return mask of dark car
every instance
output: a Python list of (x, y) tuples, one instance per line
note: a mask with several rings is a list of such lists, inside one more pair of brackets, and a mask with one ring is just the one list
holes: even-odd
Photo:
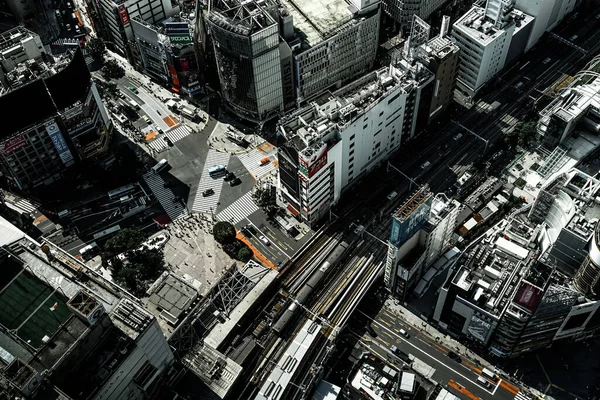
[(235, 186), (241, 184), (241, 180), (240, 179), (236, 177), (236, 178), (230, 181), (229, 184), (231, 186)]
[(461, 363), (462, 362), (462, 358), (456, 353), (452, 351), (449, 351), (447, 355), (448, 355), (449, 358), (457, 362), (457, 363)]
[(210, 189), (207, 189), (202, 192), (202, 196), (205, 197), (209, 196), (213, 194), (214, 194), (214, 190), (212, 188), (208, 188)]
[(233, 172), (229, 172), (225, 175), (224, 180), (226, 181), (230, 181), (235, 178), (236, 178), (234, 173)]
[(369, 334), (373, 337), (377, 337), (377, 334), (371, 325), (366, 325), (366, 329)]

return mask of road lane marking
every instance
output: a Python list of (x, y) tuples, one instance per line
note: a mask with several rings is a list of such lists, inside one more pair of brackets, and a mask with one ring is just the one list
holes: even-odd
[[(289, 258), (291, 258), (288, 254), (281, 249), (278, 245), (273, 242), (272, 243), (274, 247), (275, 247), (282, 253)], [(247, 217), (246, 216), (246, 220), (256, 228), (257, 230), (258, 231), (264, 234), (261, 229), (260, 229)], [(271, 232), (269, 228), (266, 229), (270, 232)]]

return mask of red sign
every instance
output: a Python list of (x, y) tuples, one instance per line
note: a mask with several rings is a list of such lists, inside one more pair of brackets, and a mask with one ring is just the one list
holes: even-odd
[(119, 14), (123, 25), (127, 25), (130, 21), (130, 19), (126, 8), (124, 4), (122, 4), (118, 6), (118, 8)]
[(8, 156), (15, 151), (23, 147), (27, 144), (27, 137), (24, 135), (20, 135), (13, 137), (6, 140), (1, 144), (0, 143), (0, 148), (4, 156)]
[(537, 287), (526, 281), (522, 281), (521, 284), (514, 297), (513, 302), (525, 308), (531, 312), (534, 312), (541, 299), (543, 295), (543, 290)]
[(168, 69), (169, 69), (172, 81), (173, 86), (178, 89), (180, 89), (180, 81), (179, 83), (177, 72), (173, 65), (168, 65)]
[(327, 163), (327, 145), (323, 143), (321, 148), (320, 148), (307, 158), (304, 154), (299, 153), (299, 168), (300, 176), (304, 175), (305, 177), (310, 178), (322, 169)]

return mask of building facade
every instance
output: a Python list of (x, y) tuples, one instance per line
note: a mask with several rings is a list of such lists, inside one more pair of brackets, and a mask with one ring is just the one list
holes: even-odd
[(0, 34), (0, 80), (3, 87), (8, 84), (5, 79), (5, 74), (15, 69), (20, 64), (28, 60), (34, 60), (37, 62), (43, 62), (42, 57), (45, 51), (39, 35), (22, 27), (16, 27)]
[[(49, 184), (61, 178), (66, 170), (80, 161), (94, 159), (105, 153), (108, 148), (112, 134), (112, 124), (89, 72), (81, 51), (77, 51), (51, 66), (30, 60), (19, 66), (6, 77), (9, 84), (7, 93), (0, 97), (0, 107), (9, 115), (21, 115), (23, 104), (29, 104), (28, 118), (13, 118), (5, 125), (0, 142), (0, 167), (11, 185), (23, 190), (43, 184)], [(22, 76), (28, 76), (32, 79), (23, 82)], [(33, 71), (37, 71), (37, 77)]]
[(413, 18), (413, 16), (417, 16), (425, 20), (429, 18), (432, 14), (446, 4), (448, 0), (382, 0), (382, 5), (384, 12), (397, 22), (407, 29), (409, 28)]
[[(339, 201), (341, 195), (354, 183), (400, 148), (401, 142), (408, 139), (414, 132), (417, 117), (415, 99), (419, 84), (411, 75), (395, 67), (378, 70), (335, 92), (324, 94), (309, 105), (283, 118), (278, 127), (278, 134), (285, 143), (279, 147), (279, 165), (278, 200), (293, 213), (312, 226), (328, 216), (330, 207)], [(431, 82), (432, 76), (429, 72), (427, 76)]]
[(129, 50), (129, 45), (135, 41), (135, 37), (131, 20), (136, 17), (149, 24), (156, 24), (178, 13), (179, 7), (172, 7), (171, 1), (167, 0), (128, 0), (124, 1), (102, 0), (89, 0), (94, 2), (91, 8), (97, 11), (91, 15), (96, 16), (94, 23), (96, 30), (113, 50), (133, 60), (132, 54)]

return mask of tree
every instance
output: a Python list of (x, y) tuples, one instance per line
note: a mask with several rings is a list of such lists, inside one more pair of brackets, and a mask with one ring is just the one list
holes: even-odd
[(156, 249), (147, 249), (145, 248), (141, 250), (134, 250), (127, 253), (128, 264), (126, 268), (133, 268), (138, 274), (137, 276), (139, 281), (155, 281), (165, 270), (164, 256), (162, 250)]
[(103, 68), (103, 74), (106, 79), (117, 79), (122, 78), (125, 74), (125, 70), (120, 66), (116, 60), (111, 59), (106, 61)]
[(216, 223), (213, 228), (213, 236), (218, 243), (225, 244), (231, 243), (235, 240), (236, 232), (235, 227), (230, 223), (221, 221)]
[(106, 48), (103, 40), (99, 38), (92, 38), (86, 42), (86, 49), (87, 51), (92, 57), (97, 59), (104, 55)]
[(532, 139), (536, 136), (536, 121), (532, 120), (523, 121), (519, 122), (515, 128), (515, 130), (518, 136), (518, 142), (520, 146), (527, 146)]
[(141, 232), (135, 229), (127, 228), (120, 231), (112, 238), (105, 243), (103, 259), (106, 261), (114, 258), (119, 254), (132, 250), (137, 249), (145, 239), (145, 235)]
[(253, 252), (251, 250), (247, 245), (245, 245), (239, 249), (237, 253), (237, 259), (245, 263), (249, 261), (253, 256)]

